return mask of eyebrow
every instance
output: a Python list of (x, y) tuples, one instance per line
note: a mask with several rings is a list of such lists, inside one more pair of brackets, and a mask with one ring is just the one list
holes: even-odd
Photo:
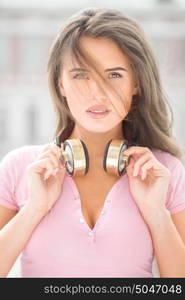
[[(118, 71), (116, 70), (126, 71), (127, 73), (127, 70), (125, 68), (121, 67), (113, 67), (115, 68), (111, 68), (105, 69), (105, 72), (112, 71)], [(79, 71), (84, 72), (90, 72), (86, 69), (82, 68), (74, 68), (68, 71), (71, 72), (81, 72)]]

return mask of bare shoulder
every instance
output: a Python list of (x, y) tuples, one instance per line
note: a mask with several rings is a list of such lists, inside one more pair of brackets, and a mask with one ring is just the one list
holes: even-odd
[(1, 205), (0, 206), (0, 229), (1, 229), (16, 215), (18, 211), (7, 208)]

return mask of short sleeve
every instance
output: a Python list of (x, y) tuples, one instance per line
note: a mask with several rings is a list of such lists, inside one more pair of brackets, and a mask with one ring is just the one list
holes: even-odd
[(0, 205), (1, 205), (13, 210), (19, 210), (19, 208), (15, 200), (15, 193), (17, 174), (16, 168), (17, 162), (17, 149), (16, 149), (7, 153), (3, 158), (0, 163)]
[(24, 145), (18, 148), (13, 149), (6, 154), (0, 162), (0, 205), (4, 206), (10, 209), (18, 211), (22, 207), (23, 203), (25, 203), (27, 195), (27, 187), (25, 175), (26, 170), (27, 166), (35, 160), (38, 154), (41, 150), (49, 144), (33, 145)]
[(168, 194), (166, 204), (167, 209), (169, 210), (171, 214), (173, 214), (185, 209), (185, 168), (181, 161), (177, 158), (173, 156), (173, 163), (170, 168), (171, 176), (170, 182), (168, 190)]

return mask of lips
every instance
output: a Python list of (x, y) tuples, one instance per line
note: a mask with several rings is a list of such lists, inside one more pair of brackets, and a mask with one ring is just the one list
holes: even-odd
[(111, 111), (107, 111), (102, 113), (98, 112), (100, 113), (97, 113), (89, 111), (87, 111), (87, 113), (91, 118), (96, 119), (105, 118), (110, 112)]
[(92, 112), (97, 111), (95, 112), (99, 111), (102, 112), (106, 111), (110, 111), (106, 106), (102, 105), (95, 105), (91, 107), (86, 110), (87, 112), (91, 111)]

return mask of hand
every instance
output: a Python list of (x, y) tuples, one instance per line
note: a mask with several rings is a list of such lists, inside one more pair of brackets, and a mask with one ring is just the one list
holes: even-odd
[(60, 159), (61, 155), (61, 150), (57, 145), (49, 144), (40, 152), (36, 160), (32, 164), (28, 165), (27, 170), (28, 195), (29, 199), (29, 205), (36, 210), (43, 211), (43, 213), (47, 213), (51, 208), (54, 204), (58, 198), (61, 192), (62, 184), (66, 169), (65, 168)]
[(124, 155), (128, 156), (130, 159), (129, 163), (126, 169), (129, 180), (130, 191), (143, 216), (146, 218), (158, 211), (166, 211), (165, 202), (170, 179), (170, 173), (169, 169), (159, 162), (153, 154), (150, 148), (133, 146), (124, 151)]

